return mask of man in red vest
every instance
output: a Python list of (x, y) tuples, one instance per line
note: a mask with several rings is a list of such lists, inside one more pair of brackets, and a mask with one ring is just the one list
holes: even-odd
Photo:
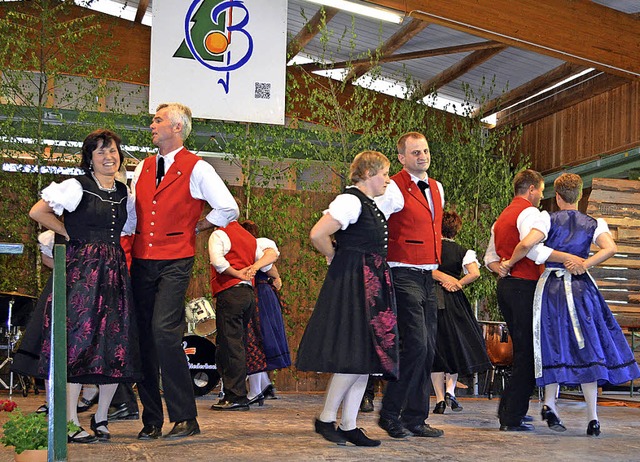
[(515, 196), (511, 203), (506, 207), (493, 225), (489, 245), (484, 258), (485, 264), (490, 270), (504, 276), (498, 280), (497, 295), (499, 308), (507, 325), (513, 344), (513, 363), (511, 377), (502, 394), (498, 411), (501, 431), (532, 431), (535, 427), (526, 421), (531, 419), (527, 414), (530, 398), (535, 386), (532, 324), (533, 320), (533, 301), (536, 284), (540, 274), (540, 267), (533, 261), (527, 258), (521, 260), (512, 267), (508, 275), (501, 271), (501, 261), (509, 260), (517, 244), (528, 234), (540, 213), (538, 207), (544, 191), (544, 179), (538, 172), (528, 169), (517, 173), (513, 181)]
[[(131, 276), (138, 320), (144, 380), (138, 383), (138, 389), (143, 408), (143, 428), (138, 435), (139, 440), (157, 439), (161, 436), (164, 418), (159, 383), (159, 371), (161, 371), (163, 391), (170, 421), (176, 423), (165, 438), (180, 438), (200, 433), (192, 382), (187, 360), (182, 347), (182, 340), (185, 324), (185, 297), (193, 267), (197, 232), (214, 225), (225, 226), (238, 217), (238, 207), (233, 197), (212, 166), (184, 148), (183, 143), (191, 131), (191, 110), (178, 102), (159, 105), (151, 124), (152, 141), (158, 148), (158, 155), (149, 157), (136, 166), (131, 188), (135, 195), (137, 222), (132, 252)], [(204, 219), (199, 220), (206, 200), (213, 210)]]
[(249, 410), (249, 405), (264, 398), (261, 393), (252, 400), (248, 400), (246, 384), (247, 372), (246, 366), (245, 341), (246, 328), (255, 311), (256, 299), (252, 282), (257, 271), (261, 269), (267, 272), (278, 257), (274, 242), (267, 239), (258, 240), (235, 220), (226, 227), (218, 229), (211, 234), (209, 241), (209, 252), (211, 263), (211, 285), (213, 296), (217, 298), (216, 309), (217, 343), (216, 364), (221, 376), (224, 389), (224, 398), (212, 406), (212, 410), (223, 411)]
[(397, 301), (397, 315), (401, 349), (400, 354), (400, 376), (398, 382), (389, 382), (383, 398), (379, 424), (392, 438), (403, 438), (408, 436), (435, 437), (443, 435), (443, 431), (424, 423), (428, 416), (430, 374), (434, 356), (437, 325), (437, 305), (432, 271), (438, 268), (441, 258), (441, 225), (444, 202), (444, 192), (441, 184), (427, 175), (431, 160), (428, 143), (424, 135), (415, 131), (401, 136), (397, 144), (398, 158), (404, 168), (393, 177), (384, 195), (376, 198), (379, 208), (388, 216), (389, 244), (387, 260), (391, 268)]

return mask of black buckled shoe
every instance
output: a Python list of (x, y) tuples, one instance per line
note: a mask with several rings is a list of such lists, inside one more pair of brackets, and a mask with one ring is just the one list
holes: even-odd
[(169, 439), (174, 439), (186, 437), (194, 435), (200, 434), (200, 429), (198, 423), (196, 419), (190, 419), (176, 422), (173, 428), (169, 433), (163, 437)]
[(588, 436), (592, 436), (596, 437), (600, 435), (601, 431), (600, 425), (598, 420), (591, 420), (588, 425), (587, 431), (586, 432)]
[(410, 431), (414, 436), (421, 437), (439, 437), (445, 435), (443, 430), (432, 427), (428, 424), (421, 424), (419, 425), (406, 427), (408, 431)]
[(140, 440), (145, 440), (158, 439), (162, 434), (162, 427), (157, 426), (153, 425), (144, 425), (142, 430), (139, 433), (137, 437)]
[(436, 414), (443, 414), (445, 413), (446, 405), (445, 401), (441, 401), (437, 402), (435, 407), (434, 408), (433, 413)]
[(121, 403), (114, 406), (109, 407), (108, 417), (108, 421), (127, 420), (139, 420), (139, 410), (132, 410), (128, 404), (129, 403)]
[(80, 413), (88, 411), (88, 410), (96, 404), (97, 404), (99, 397), (99, 393), (96, 393), (92, 399), (88, 400), (81, 396), (80, 400), (79, 400), (81, 404), (78, 404), (77, 408), (77, 412)]
[[(97, 442), (99, 440), (95, 436), (88, 434), (81, 426), (77, 431), (68, 435), (68, 443), (75, 443), (88, 444)], [(86, 436), (81, 436), (79, 435), (86, 432)]]
[(459, 404), (454, 396), (447, 392), (445, 395), (445, 402), (448, 407), (454, 412), (459, 412), (463, 410), (463, 407)]
[(548, 405), (543, 405), (541, 412), (542, 420), (547, 422), (549, 428), (553, 430), (558, 432), (562, 432), (566, 431), (566, 427), (564, 426), (562, 422), (552, 409), (547, 406)]
[(518, 432), (525, 431), (534, 431), (535, 427), (528, 423), (522, 422), (518, 425), (513, 426), (505, 425), (501, 425), (500, 427), (500, 431)]
[(212, 405), (211, 408), (212, 410), (221, 411), (248, 411), (250, 408), (248, 402), (246, 403), (234, 402), (222, 399), (217, 403)]
[(316, 418), (314, 424), (315, 428), (315, 432), (319, 434), (328, 441), (335, 443), (339, 445), (346, 445), (347, 440), (345, 436), (337, 431), (336, 428), (335, 422), (323, 422)]
[(268, 384), (261, 393), (265, 398), (266, 399), (278, 399), (278, 398), (275, 393), (275, 388), (273, 384)]
[(256, 403), (258, 403), (259, 406), (263, 406), (264, 404), (265, 396), (261, 393), (255, 396), (255, 397), (248, 400), (247, 405), (252, 405)]
[(341, 435), (349, 442), (357, 446), (370, 447), (375, 447), (381, 444), (381, 440), (373, 439), (369, 438), (361, 428), (356, 428), (352, 430), (346, 431), (338, 427), (336, 432)]
[(94, 434), (96, 438), (100, 441), (108, 441), (110, 438), (110, 432), (106, 431), (99, 430), (99, 427), (105, 427), (108, 431), (108, 421), (96, 422), (95, 418), (95, 414), (91, 416), (90, 427)]
[(405, 428), (399, 419), (395, 419), (387, 418), (381, 416), (378, 421), (378, 425), (383, 429), (393, 438), (405, 438), (411, 436), (413, 432), (411, 432)]

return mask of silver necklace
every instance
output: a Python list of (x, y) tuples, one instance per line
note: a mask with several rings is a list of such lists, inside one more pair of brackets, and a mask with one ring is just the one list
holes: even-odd
[(114, 182), (113, 186), (111, 188), (107, 188), (103, 187), (92, 171), (90, 171), (92, 177), (101, 191), (108, 192), (115, 192), (117, 189), (115, 181)]

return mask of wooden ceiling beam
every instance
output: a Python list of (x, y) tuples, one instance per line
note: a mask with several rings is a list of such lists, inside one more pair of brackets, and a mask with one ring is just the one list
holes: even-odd
[(526, 99), (552, 86), (557, 84), (570, 77), (584, 71), (587, 67), (571, 63), (565, 63), (560, 66), (540, 76), (489, 101), (480, 108), (475, 110), (472, 114), (473, 117), (481, 115), (484, 117), (493, 114), (518, 102)]
[(490, 59), (502, 51), (507, 48), (507, 44), (494, 48), (476, 51), (470, 54), (455, 64), (421, 85), (421, 95), (416, 95), (421, 97), (435, 91), (439, 88), (449, 83), (468, 72), (479, 65)]
[(524, 107), (518, 106), (504, 111), (497, 114), (496, 129), (508, 124), (513, 126), (530, 123), (563, 110), (574, 105), (620, 86), (629, 83), (629, 79), (604, 73), (600, 71), (594, 71), (555, 89), (548, 94), (544, 94), (537, 100)]
[(140, 0), (138, 4), (138, 8), (137, 8), (135, 17), (134, 22), (137, 23), (141, 24), (146, 12), (149, 5), (149, 0)]
[(356, 66), (360, 64), (373, 63), (373, 65), (432, 57), (494, 48), (503, 47), (503, 44), (495, 41), (485, 41), (455, 46), (444, 47), (435, 49), (417, 51), (391, 55), (378, 58), (377, 61), (372, 58), (324, 64), (325, 63), (307, 63), (298, 66), (308, 72), (314, 72), (320, 70), (326, 70), (327, 68), (336, 69), (343, 69), (352, 66)]
[(382, 45), (379, 50), (375, 50), (372, 54), (372, 59), (366, 62), (363, 62), (353, 65), (347, 76), (345, 77), (347, 81), (354, 81), (368, 72), (375, 64), (377, 57), (386, 57), (391, 55), (428, 26), (429, 23), (418, 19), (413, 19), (407, 22)]
[(474, 35), (532, 51), (584, 66), (597, 68), (605, 72), (628, 78), (640, 79), (640, 20), (637, 16), (624, 13), (587, 0), (458, 0), (454, 2), (447, 0), (372, 0), (375, 4), (400, 11), (412, 17), (439, 24)]
[(296, 56), (320, 31), (340, 10), (332, 7), (322, 6), (314, 15), (302, 28), (294, 38), (287, 44), (287, 59), (289, 60)]

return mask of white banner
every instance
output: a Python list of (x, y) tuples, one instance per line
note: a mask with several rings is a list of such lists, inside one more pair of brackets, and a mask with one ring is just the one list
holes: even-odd
[(278, 124), (284, 124), (287, 22), (287, 0), (154, 0), (151, 45), (149, 112), (153, 114), (158, 104), (166, 102), (179, 102), (191, 107), (194, 117), (200, 118)]

